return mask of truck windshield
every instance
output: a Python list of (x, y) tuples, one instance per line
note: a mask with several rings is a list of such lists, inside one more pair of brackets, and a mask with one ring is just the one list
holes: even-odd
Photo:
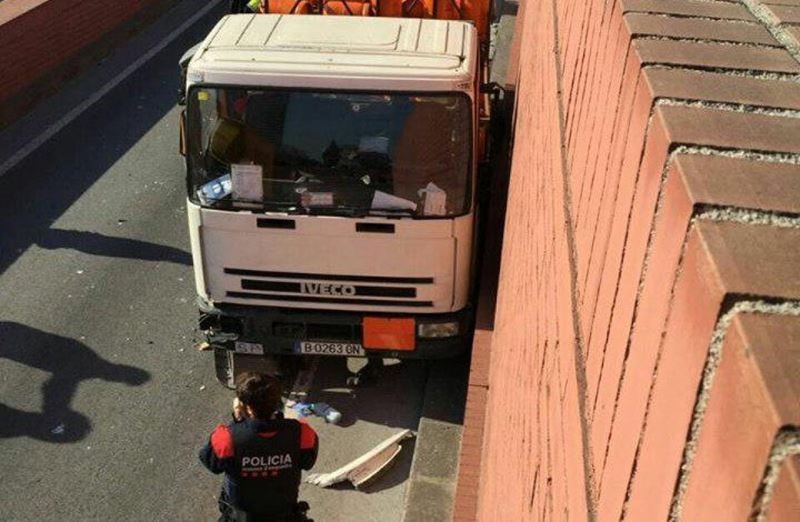
[(469, 211), (471, 187), (471, 120), (470, 101), (466, 95), (367, 94), (256, 89), (195, 87), (189, 94), (187, 112), (187, 156), (189, 198), (203, 206), (225, 209), (248, 208), (289, 212), (346, 215), (406, 215), (423, 218), (460, 215)]

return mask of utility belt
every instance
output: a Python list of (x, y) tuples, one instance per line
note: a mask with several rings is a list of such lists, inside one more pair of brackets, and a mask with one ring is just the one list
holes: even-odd
[(284, 515), (276, 516), (268, 516), (244, 511), (229, 503), (225, 502), (225, 509), (223, 513), (223, 517), (219, 522), (314, 522), (306, 516), (310, 506), (305, 502), (298, 502), (290, 512)]

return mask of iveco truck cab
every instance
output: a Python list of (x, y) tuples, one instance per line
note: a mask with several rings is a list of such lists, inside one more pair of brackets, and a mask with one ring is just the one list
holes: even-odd
[(314, 16), (295, 14), (241, 14), (224, 16), (199, 47), (188, 65), (181, 142), (187, 166), (188, 217), (201, 326), (216, 354), (218, 377), (227, 381), (238, 353), (245, 357), (274, 354), (443, 358), (464, 350), (471, 328), (471, 298), (475, 279), (478, 166), (483, 157), (488, 105), (481, 88), (485, 73), (485, 14), (480, 28), (473, 20), (372, 16)]

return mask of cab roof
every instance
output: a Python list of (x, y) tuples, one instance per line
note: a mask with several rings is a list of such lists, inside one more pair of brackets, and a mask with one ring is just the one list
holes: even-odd
[(427, 19), (340, 16), (245, 14), (225, 16), (210, 33), (191, 62), (189, 72), (206, 76), (201, 81), (211, 82), (214, 76), (239, 73), (247, 75), (285, 75), (337, 78), (432, 80), (463, 83), (473, 78), (477, 61), (477, 37), (475, 29), (469, 22)]

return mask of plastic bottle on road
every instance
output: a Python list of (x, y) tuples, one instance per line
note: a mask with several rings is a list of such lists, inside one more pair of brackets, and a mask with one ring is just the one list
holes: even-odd
[(338, 424), (342, 418), (342, 414), (337, 410), (332, 407), (326, 403), (314, 403), (312, 406), (312, 410), (314, 413), (316, 415), (324, 418), (327, 423), (334, 424)]

